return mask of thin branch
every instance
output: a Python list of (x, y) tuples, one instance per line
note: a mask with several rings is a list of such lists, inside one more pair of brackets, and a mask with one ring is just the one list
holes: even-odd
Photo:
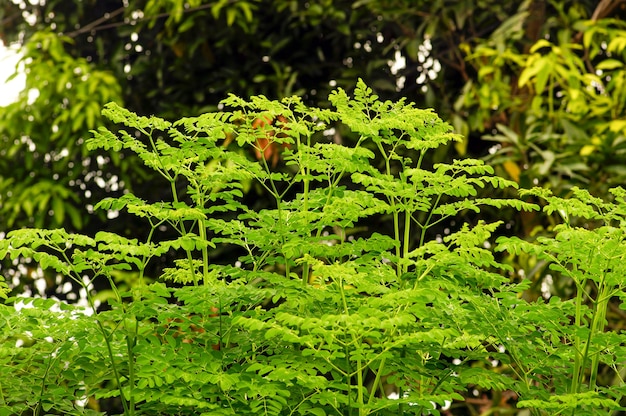
[(600, 2), (594, 11), (593, 16), (592, 14), (591, 20), (595, 21), (603, 18), (611, 14), (613, 10), (626, 0), (601, 0)]
[[(594, 22), (608, 16), (613, 12), (615, 8), (626, 2), (626, 0), (600, 0), (593, 13), (590, 20)], [(583, 35), (583, 31), (579, 31), (574, 38), (574, 42), (579, 43), (582, 39)]]
[[(105, 30), (121, 26), (126, 26), (138, 22), (154, 20), (170, 16), (172, 13), (166, 12), (151, 16), (146, 16), (135, 19), (129, 22), (122, 22), (103, 24), (99, 26), (98, 25), (107, 21), (126, 8), (123, 7), (115, 11), (98, 19), (91, 23), (65, 35), (69, 37), (76, 37), (76, 36), (86, 32)], [(210, 3), (187, 9), (183, 11), (183, 14), (194, 12), (200, 10), (209, 8), (215, 5), (215, 3)]]
[(66, 34), (66, 36), (73, 37), (79, 34), (87, 32), (94, 30), (98, 30), (98, 26), (103, 23), (124, 12), (125, 7), (123, 6), (112, 12), (108, 12), (104, 14), (101, 18), (97, 19), (90, 23), (72, 32)]

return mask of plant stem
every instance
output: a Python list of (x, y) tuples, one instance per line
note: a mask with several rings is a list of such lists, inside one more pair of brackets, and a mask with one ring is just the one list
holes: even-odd
[[(121, 378), (119, 372), (115, 363), (115, 355), (114, 355), (109, 337), (105, 328), (101, 321), (96, 317), (96, 323), (101, 333), (103, 334), (105, 343), (111, 364), (112, 369), (117, 383), (120, 394), (120, 398), (124, 409), (124, 415), (130, 416), (134, 415), (134, 408), (130, 407), (130, 400), (127, 401), (124, 394), (121, 382)], [(91, 301), (89, 302), (93, 309), (93, 304)]]
[[(193, 258), (191, 250), (185, 250), (189, 267), (192, 282), (193, 282), (194, 286), (198, 286), (198, 279), (195, 273), (193, 263)], [(175, 205), (179, 202), (176, 187), (176, 175), (170, 181), (170, 185), (173, 201)], [(184, 220), (180, 220), (180, 231), (182, 236), (184, 237), (188, 234), (184, 223)]]
[[(356, 360), (356, 362), (357, 390), (357, 403), (359, 410), (359, 416), (363, 416), (367, 415), (366, 411), (364, 407), (364, 397), (363, 393), (364, 387), (363, 372), (364, 370), (362, 361), (359, 356)], [(343, 285), (343, 280), (340, 278), (336, 280), (336, 281), (339, 286), (339, 289), (343, 306), (344, 312), (348, 317), (350, 314), (348, 308), (347, 301), (345, 295), (345, 291)], [(354, 332), (350, 330), (351, 336), (355, 346), (359, 344), (356, 336)]]
[[(394, 238), (396, 242), (395, 253), (398, 260), (396, 266), (396, 271), (398, 279), (402, 274), (402, 268), (400, 263), (401, 255), (401, 239), (399, 225), (399, 214), (396, 208), (396, 200), (392, 197), (388, 197), (389, 203), (391, 207), (393, 220)], [(392, 158), (385, 151), (381, 143), (377, 142), (378, 148), (385, 162), (385, 173), (391, 177), (390, 159)]]
[(41, 407), (42, 402), (42, 398), (45, 390), (45, 383), (49, 373), (52, 364), (53, 358), (52, 354), (50, 354), (49, 360), (48, 360), (44, 374), (41, 381), (40, 396), (36, 407), (33, 413), (34, 415), (38, 415), (41, 413), (42, 405)]
[[(610, 295), (611, 288), (604, 284), (604, 277), (599, 285), (598, 292), (599, 292), (594, 307), (594, 315), (591, 332), (594, 336), (597, 333), (603, 332)], [(591, 364), (589, 386), (589, 390), (595, 390), (596, 386), (597, 376), (598, 371), (600, 354), (598, 352), (593, 355), (591, 360)]]
[[(89, 306), (93, 312), (96, 323), (100, 332), (102, 333), (113, 372), (119, 390), (121, 403), (124, 409), (124, 415), (129, 416), (134, 416), (134, 401), (126, 399), (123, 391), (121, 379), (115, 360), (115, 356), (112, 349), (111, 340), (104, 326), (100, 320), (98, 311), (93, 298), (90, 292), (88, 283), (84, 283), (76, 269), (72, 268), (70, 273), (75, 276), (74, 280), (80, 284), (86, 292), (86, 296)], [(60, 253), (64, 260), (69, 265), (73, 265), (72, 264), (65, 251), (59, 247), (54, 248)], [(122, 300), (112, 280), (109, 278), (113, 290), (117, 298), (116, 300), (121, 303)], [(92, 280), (100, 274), (96, 273)]]
[[(304, 170), (303, 171), (303, 200), (302, 213), (308, 213), (309, 194), (310, 192), (310, 181), (309, 177), (310, 173), (310, 168), (302, 163), (302, 152), (300, 140), (299, 135), (297, 141), (300, 169)], [(310, 268), (308, 261), (303, 263), (302, 278), (302, 285), (304, 286), (308, 285)], [(310, 149), (310, 135), (308, 134), (307, 139), (306, 149)]]
[(430, 226), (432, 226), (431, 222), (430, 222), (433, 215), (434, 209), (438, 206), (441, 199), (442, 194), (439, 194), (434, 204), (433, 204), (428, 216), (421, 229), (419, 247), (423, 246), (425, 240), (426, 232)]
[[(581, 340), (577, 330), (574, 336), (574, 365), (572, 377), (572, 382), (570, 388), (570, 393), (577, 393), (579, 390), (583, 375), (582, 373), (583, 363), (581, 347)], [(576, 329), (580, 328), (583, 311), (582, 312), (583, 296), (583, 290), (585, 282), (584, 280), (581, 285), (577, 282), (575, 282), (577, 289), (575, 304), (575, 315), (574, 326)]]
[[(409, 255), (410, 249), (410, 238), (411, 220), (412, 212), (408, 209), (405, 210), (404, 228), (403, 232), (404, 236), (403, 245), (403, 251), (402, 258), (407, 260)], [(401, 273), (399, 278), (407, 272), (407, 267), (405, 263), (405, 266), (401, 268)]]
[[(209, 271), (209, 262), (208, 247), (204, 243), (201, 249), (202, 254), (203, 274), (203, 282), (206, 287), (209, 283), (208, 281)], [(198, 220), (198, 226), (199, 236), (203, 243), (207, 241), (206, 226), (204, 220)]]
[(134, 360), (134, 354), (133, 349), (136, 343), (137, 336), (138, 332), (138, 323), (135, 316), (133, 317), (134, 323), (133, 327), (131, 330), (135, 332), (131, 338), (128, 334), (129, 332), (127, 327), (126, 330), (127, 334), (125, 335), (126, 341), (128, 359), (129, 373), (129, 378), (128, 382), (129, 388), (129, 408), (131, 416), (134, 412), (135, 403), (134, 400), (135, 373)]

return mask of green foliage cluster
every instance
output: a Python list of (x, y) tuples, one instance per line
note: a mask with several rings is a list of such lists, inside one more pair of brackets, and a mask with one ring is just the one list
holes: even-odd
[[(85, 219), (82, 211), (85, 199), (80, 197), (86, 191), (85, 166), (81, 161), (87, 160), (87, 149), (81, 145), (86, 138), (86, 133), (102, 123), (100, 113), (102, 106), (111, 101), (121, 102), (121, 87), (111, 72), (95, 68), (83, 58), (75, 58), (66, 52), (65, 46), (73, 41), (69, 38), (47, 31), (35, 33), (24, 49), (23, 70), (27, 75), (25, 87), (17, 101), (0, 109), (2, 115), (0, 123), (0, 195), (2, 216), (5, 229), (17, 228), (21, 225), (59, 227), (65, 224), (76, 229), (82, 228)], [(95, 162), (92, 167), (97, 170)]]
[[(455, 123), (467, 131), (485, 132), (484, 138), (497, 143), (492, 161), (502, 165), (510, 177), (528, 187), (538, 184), (547, 184), (562, 197), (574, 186), (583, 186), (596, 193), (606, 194), (610, 187), (622, 185), (626, 177), (623, 160), (626, 125), (626, 23), (618, 18), (611, 18), (609, 13), (617, 7), (624, 9), (616, 2), (600, 2), (593, 12), (577, 2), (527, 2), (487, 39), (460, 45), (467, 53), (466, 61), (477, 73), (477, 79), (469, 80), (456, 103), (456, 108), (468, 111), (468, 118), (457, 118)], [(529, 37), (529, 31), (534, 33), (531, 43), (520, 41)]]
[[(468, 390), (512, 393), (531, 414), (612, 414), (624, 394), (622, 333), (605, 331), (607, 306), (622, 294), (625, 190), (615, 189), (615, 202), (604, 202), (580, 190), (572, 200), (563, 200), (539, 189), (525, 192), (545, 201), (544, 210), (603, 224), (585, 231), (565, 223), (536, 244), (502, 236), (497, 249), (515, 255), (526, 251), (550, 262), (554, 271), (574, 280), (577, 294), (572, 300), (528, 301), (522, 298), (531, 281), (511, 279), (513, 268), (498, 260), (487, 247), (501, 222), (462, 223), (443, 237), (432, 237), (429, 230), (485, 206), (533, 211), (539, 207), (518, 199), (482, 198), (478, 191), (516, 188), (516, 183), (493, 175), (493, 168), (478, 160), (466, 159), (427, 166), (428, 154), (459, 138), (433, 111), (418, 109), (404, 101), (382, 101), (360, 80), (352, 98), (339, 88), (329, 96), (333, 109), (311, 108), (295, 97), (274, 101), (258, 95), (247, 101), (232, 95), (222, 102), (228, 110), (169, 122), (157, 117), (141, 117), (115, 104), (106, 105), (104, 116), (124, 127), (115, 133), (101, 126), (88, 141), (91, 149), (130, 150), (161, 177), (170, 193), (169, 200), (145, 200), (130, 193), (100, 201), (98, 210), (125, 210), (150, 226), (145, 241), (102, 231), (90, 237), (61, 230), (27, 229), (12, 231), (0, 244), (1, 257), (29, 257), (82, 287), (88, 295), (89, 312), (53, 300), (10, 298), (0, 309), (3, 328), (0, 351), (0, 414), (104, 414), (100, 402), (116, 401), (125, 415), (151, 414), (262, 415), (340, 415), (445, 414), (446, 408), (461, 409)], [(359, 137), (354, 147), (332, 142), (328, 128), (339, 121)], [(105, 309), (99, 309), (92, 284), (99, 279), (108, 279), (113, 291)], [(249, 187), (260, 187), (273, 197), (273, 206), (257, 206), (243, 197)], [(211, 255), (227, 245), (237, 247), (241, 256), (231, 264), (216, 263)], [(146, 275), (147, 266), (174, 252), (177, 260), (156, 276)], [(390, 218), (392, 226), (388, 234), (369, 226), (378, 217)], [(132, 283), (127, 289), (117, 286), (117, 275), (126, 273)], [(282, 152), (282, 163), (275, 166), (267, 150)], [(31, 307), (15, 310), (20, 301)]]

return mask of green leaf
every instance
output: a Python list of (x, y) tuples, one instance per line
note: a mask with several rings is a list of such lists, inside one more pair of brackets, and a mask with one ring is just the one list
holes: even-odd
[(53, 198), (52, 201), (52, 208), (54, 215), (55, 220), (57, 224), (62, 224), (65, 218), (65, 205), (64, 201), (59, 198)]
[(625, 63), (616, 59), (606, 59), (600, 62), (595, 66), (597, 70), (608, 71), (613, 70), (624, 67)]

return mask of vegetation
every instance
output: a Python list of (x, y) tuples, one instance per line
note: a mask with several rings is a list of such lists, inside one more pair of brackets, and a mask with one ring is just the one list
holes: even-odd
[[(0, 108), (0, 232), (3, 255), (1, 292), (10, 298), (2, 305), (0, 366), (12, 383), (0, 382), (0, 413), (194, 413), (192, 399), (201, 401), (207, 412), (349, 414), (369, 413), (512, 414), (519, 405), (521, 414), (611, 414), (623, 401), (621, 269), (625, 119), (626, 28), (620, 17), (626, 9), (624, 0), (528, 0), (518, 4), (494, 1), (288, 0), (187, 1), (87, 0), (24, 2), (14, 0), (0, 5), (0, 39), (23, 44), (26, 87), (16, 103)], [(256, 405), (239, 386), (260, 386)], [(399, 400), (386, 400), (380, 388), (395, 392)], [(166, 374), (155, 374), (155, 351)]]
[[(547, 201), (544, 210), (560, 212), (567, 221), (555, 228), (556, 235), (533, 244), (501, 236), (497, 251), (533, 253), (574, 282), (575, 298), (526, 301), (520, 296), (531, 285), (528, 279), (515, 282), (506, 275), (514, 269), (498, 261), (485, 245), (502, 222), (465, 224), (444, 237), (428, 238), (428, 229), (465, 211), (479, 211), (482, 206), (535, 210), (538, 206), (514, 199), (476, 197), (479, 188), (516, 188), (516, 183), (493, 175), (493, 168), (473, 158), (425, 166), (426, 155), (458, 137), (431, 111), (400, 102), (383, 102), (360, 80), (352, 99), (340, 88), (328, 97), (334, 109), (309, 108), (295, 97), (277, 102), (258, 96), (247, 101), (232, 95), (222, 103), (232, 110), (181, 119), (172, 124), (158, 117), (141, 117), (112, 103), (103, 112), (110, 120), (142, 133), (139, 139), (128, 132), (100, 128), (88, 142), (90, 148), (129, 149), (163, 178), (172, 194), (168, 201), (147, 202), (132, 194), (102, 200), (95, 208), (127, 211), (150, 225), (149, 238), (142, 242), (102, 230), (92, 237), (60, 230), (24, 229), (10, 232), (0, 243), (1, 256), (28, 257), (83, 287), (89, 300), (89, 313), (52, 299), (30, 299), (24, 310), (2, 305), (4, 329), (1, 355), (3, 370), (2, 399), (6, 414), (101, 414), (100, 400), (114, 398), (124, 414), (275, 414), (359, 415), (460, 413), (468, 390), (487, 390), (515, 399), (512, 404), (536, 414), (611, 414), (623, 396), (621, 332), (605, 331), (608, 302), (622, 294), (626, 190), (615, 188), (616, 203), (607, 203), (579, 190), (572, 201), (554, 197), (544, 190), (524, 191)], [(359, 137), (354, 147), (332, 143), (325, 131), (338, 120)], [(274, 200), (274, 206), (257, 209), (245, 203), (243, 188), (261, 186)], [(231, 265), (212, 261), (210, 253), (221, 246), (236, 246), (242, 255)], [(105, 309), (98, 309), (92, 283), (105, 278), (113, 290)], [(147, 266), (173, 250), (177, 259), (158, 276), (146, 275)], [(392, 230), (386, 235), (366, 226), (380, 216), (391, 216)], [(570, 226), (571, 215), (606, 224), (588, 231)], [(284, 166), (273, 166), (270, 150), (283, 153)], [(245, 148), (255, 148), (259, 160), (246, 157)], [(118, 274), (126, 274), (127, 288), (116, 284)], [(169, 228), (179, 237), (163, 240)]]
[[(624, 91), (626, 30), (619, 17), (626, 5), (623, 1), (568, 0), (564, 1), (538, 0), (510, 3), (493, 0), (474, 0), (465, 2), (376, 0), (372, 1), (316, 0), (303, 3), (291, 0), (186, 1), (50, 0), (43, 2), (5, 2), (0, 9), (0, 37), (6, 42), (23, 41), (27, 87), (18, 102), (0, 110), (0, 135), (4, 157), (0, 169), (1, 221), (6, 230), (26, 226), (58, 227), (95, 232), (106, 218), (85, 214), (84, 207), (125, 186), (143, 197), (155, 191), (159, 179), (128, 154), (105, 153), (87, 158), (85, 143), (90, 130), (103, 123), (99, 109), (112, 100), (140, 114), (154, 114), (171, 120), (217, 110), (218, 102), (230, 92), (243, 97), (261, 94), (274, 99), (298, 95), (309, 105), (329, 106), (324, 100), (336, 85), (350, 92), (360, 76), (386, 100), (406, 97), (420, 108), (433, 108), (465, 138), (432, 157), (449, 163), (453, 154), (483, 156), (494, 143), (492, 162), (499, 174), (525, 186), (548, 185), (563, 197), (574, 184), (604, 194), (608, 187), (623, 184)], [(129, 229), (129, 235), (143, 234), (143, 230)]]

